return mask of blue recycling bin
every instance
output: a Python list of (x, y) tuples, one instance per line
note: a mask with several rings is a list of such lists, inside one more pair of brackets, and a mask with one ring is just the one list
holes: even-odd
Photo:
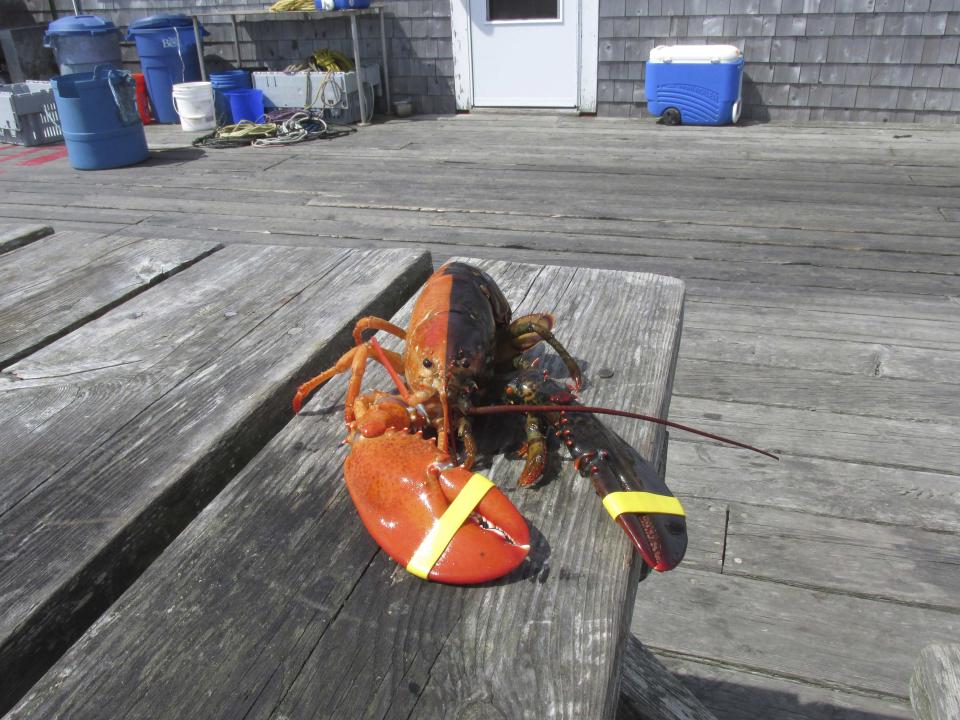
[(654, 48), (645, 67), (645, 90), (649, 113), (667, 124), (714, 125), (735, 124), (739, 119), (742, 106), (741, 98), (743, 65), (742, 53), (735, 45), (658, 46)]
[[(163, 123), (179, 123), (179, 117), (174, 108), (172, 97), (173, 84), (201, 81), (200, 65), (197, 53), (197, 41), (194, 34), (192, 19), (185, 15), (157, 15), (135, 21), (130, 25), (127, 38), (135, 41), (156, 121)], [(201, 35), (210, 34), (201, 27)]]
[(43, 45), (51, 49), (58, 64), (61, 75), (84, 72), (91, 72), (99, 65), (108, 65), (118, 69), (122, 69), (122, 61), (120, 43), (120, 32), (114, 23), (98, 16), (90, 15), (79, 15), (61, 18), (50, 23), (44, 35)]
[(55, 77), (50, 80), (71, 167), (80, 170), (97, 170), (131, 165), (146, 159), (149, 155), (144, 131), (137, 109), (135, 83), (130, 73), (101, 64), (91, 73), (75, 73)]

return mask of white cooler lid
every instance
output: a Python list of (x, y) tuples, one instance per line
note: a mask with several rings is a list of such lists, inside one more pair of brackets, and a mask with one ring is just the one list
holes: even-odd
[(739, 61), (742, 56), (741, 51), (735, 45), (693, 45), (657, 46), (650, 52), (650, 61), (665, 63), (731, 63)]

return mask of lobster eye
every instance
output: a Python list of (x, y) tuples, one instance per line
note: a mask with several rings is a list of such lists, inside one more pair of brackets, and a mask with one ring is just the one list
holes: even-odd
[(423, 367), (426, 368), (431, 368), (433, 365), (432, 361), (428, 358), (424, 358), (422, 362)]

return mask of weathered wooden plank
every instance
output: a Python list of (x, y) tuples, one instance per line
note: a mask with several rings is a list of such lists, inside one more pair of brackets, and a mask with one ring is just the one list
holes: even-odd
[(709, 499), (719, 503), (741, 503), (804, 511), (814, 507), (828, 508), (831, 515), (867, 522), (909, 526), (943, 532), (960, 533), (960, 498), (957, 494), (957, 479), (954, 473), (939, 473), (782, 454), (779, 464), (734, 448), (682, 441), (680, 431), (672, 434), (667, 481), (672, 489), (686, 499), (693, 497)]
[(0, 593), (6, 606), (0, 623), (0, 673), (4, 678), (2, 704), (6, 709), (105, 608), (259, 448), (289, 420), (292, 388), (315, 368), (329, 364), (349, 345), (352, 324), (360, 314), (392, 312), (430, 271), (427, 255), (402, 251), (368, 253), (364, 252), (231, 247), (171, 278), (9, 368), (0, 387), (0, 435), (5, 454), (5, 481), (0, 492), (0, 538), (7, 551), (0, 574)]
[(864, 376), (923, 381), (928, 380), (939, 384), (956, 385), (960, 376), (960, 352), (934, 348), (922, 348), (873, 340), (851, 341), (842, 336), (818, 338), (781, 336), (769, 332), (732, 330), (721, 327), (704, 327), (685, 328), (682, 350), (683, 357), (695, 360), (741, 363), (787, 369), (792, 368)]
[(620, 692), (620, 700), (616, 717), (621, 720), (717, 720), (713, 714), (651, 653), (645, 649), (635, 636), (631, 635), (627, 642), (623, 663)]
[[(406, 225), (496, 230), (512, 234), (514, 243), (534, 242), (536, 236), (560, 230), (565, 233), (642, 239), (647, 238), (681, 239), (720, 242), (730, 245), (749, 244), (810, 247), (852, 251), (846, 255), (836, 253), (835, 257), (848, 257), (850, 262), (862, 261), (872, 256), (861, 251), (883, 251), (894, 256), (920, 254), (957, 255), (960, 251), (951, 238), (860, 232), (806, 231), (796, 228), (751, 228), (738, 225), (699, 224), (688, 221), (672, 222), (623, 221), (598, 217), (554, 217), (484, 212), (431, 212), (426, 208), (370, 208), (345, 206), (326, 208), (323, 219), (338, 219), (350, 223), (358, 229), (369, 225), (368, 233), (383, 232), (382, 227)], [(106, 194), (181, 199), (187, 194), (182, 190), (202, 190), (205, 197), (219, 201), (246, 200), (266, 206), (300, 204), (315, 194), (312, 170), (295, 173), (282, 165), (276, 172), (276, 185), (251, 187), (248, 179), (241, 177), (212, 179), (205, 175), (197, 177), (185, 173), (166, 179), (165, 187), (157, 188), (154, 174), (138, 179), (127, 176), (97, 183)], [(0, 186), (24, 198), (47, 192), (75, 196), (90, 195), (90, 182), (55, 175), (48, 178), (30, 180), (29, 176), (12, 181), (0, 181)], [(353, 165), (368, 159), (351, 156), (343, 161)], [(900, 192), (911, 187), (900, 182), (895, 188)], [(248, 207), (245, 212), (270, 212), (259, 208)], [(583, 193), (583, 183), (574, 183), (577, 192)], [(692, 207), (698, 206), (692, 197), (687, 203)], [(410, 163), (409, 155), (400, 161)]]
[(814, 293), (807, 289), (781, 285), (760, 283), (711, 282), (706, 280), (695, 280), (688, 283), (688, 300), (692, 302), (711, 302), (722, 305), (732, 305), (804, 309), (836, 313), (848, 316), (864, 315), (897, 318), (955, 320), (958, 304), (949, 298), (903, 293), (854, 292), (827, 288), (817, 288)]
[[(960, 444), (958, 440), (956, 423), (942, 422), (917, 422), (797, 409), (733, 403), (680, 396), (675, 399), (671, 419), (716, 433), (736, 436), (740, 440), (756, 446), (789, 454), (955, 474), (960, 466)], [(711, 442), (690, 434), (682, 438), (677, 434), (676, 439), (681, 442)]]
[(710, 302), (700, 303), (690, 302), (689, 323), (692, 327), (716, 327), (721, 317), (724, 329), (737, 332), (762, 330), (774, 334), (798, 338), (832, 338), (841, 337), (849, 341), (863, 341), (898, 344), (949, 350), (960, 350), (960, 320), (933, 320), (916, 318), (904, 319), (858, 314), (854, 316), (816, 310), (783, 309), (774, 307), (722, 306)]
[(678, 365), (675, 395), (715, 399), (741, 403), (801, 408), (808, 410), (855, 414), (882, 418), (919, 421), (960, 422), (960, 403), (956, 402), (957, 386), (921, 380), (899, 380), (883, 376), (842, 374), (741, 363), (708, 361), (685, 357)]
[[(769, 244), (753, 245), (740, 236), (737, 243), (693, 240), (678, 242), (677, 238), (659, 238), (654, 231), (640, 238), (634, 233), (623, 236), (610, 233), (599, 235), (570, 232), (555, 221), (555, 227), (549, 235), (518, 230), (467, 228), (475, 235), (501, 237), (504, 244), (525, 245), (531, 249), (553, 249), (623, 255), (710, 259), (732, 262), (741, 261), (764, 265), (798, 265), (828, 268), (858, 268), (946, 275), (960, 275), (960, 258), (954, 255), (913, 254), (902, 250), (897, 253), (862, 250), (854, 251)], [(167, 190), (168, 197), (151, 189), (149, 196), (122, 190), (95, 195), (64, 196), (65, 204), (87, 208), (121, 209), (157, 213), (185, 213), (189, 216), (219, 216), (314, 220), (321, 221), (318, 231), (346, 233), (342, 222), (331, 222), (326, 211), (302, 203), (309, 199), (298, 193), (248, 193), (244, 201), (238, 200), (235, 191), (204, 188), (204, 198), (184, 198), (177, 189)], [(407, 212), (404, 225), (414, 225), (429, 238), (443, 241), (450, 235), (464, 235), (464, 230), (453, 226), (435, 227), (418, 214)], [(370, 218), (377, 221), (364, 229), (363, 234), (371, 238), (401, 235), (394, 219), (380, 216)], [(45, 187), (42, 192), (16, 193), (27, 202), (50, 204), (56, 200)], [(363, 226), (357, 217), (350, 217), (351, 233), (356, 234)], [(230, 199), (219, 201), (217, 194)]]
[(684, 506), (688, 531), (688, 547), (683, 562), (684, 567), (719, 572), (723, 570), (725, 539), (727, 524), (728, 507), (725, 503), (707, 499), (678, 496)]
[(908, 706), (901, 701), (879, 699), (865, 695), (858, 695), (815, 684), (793, 681), (753, 671), (746, 671), (661, 654), (658, 659), (721, 720), (853, 720), (915, 720)]
[(960, 644), (933, 644), (923, 649), (918, 657), (915, 670), (910, 682), (910, 700), (916, 714), (916, 720), (949, 720), (960, 716)]
[(0, 202), (0, 217), (4, 218), (22, 220), (48, 220), (59, 226), (61, 220), (84, 220), (96, 222), (100, 221), (117, 224), (136, 223), (148, 217), (150, 213), (142, 213), (126, 210), (117, 211), (105, 209), (78, 208), (68, 208), (60, 204), (35, 205), (13, 204)]
[[(588, 514), (591, 504), (567, 497), (547, 515), (538, 514), (537, 526), (547, 538), (564, 537), (562, 545), (551, 543), (549, 580), (502, 586), (478, 596), (454, 631), (430, 672), (430, 681), (410, 716), (433, 717), (488, 711), (510, 717), (564, 716), (610, 717), (617, 704), (616, 682), (611, 686), (597, 680), (586, 684), (581, 677), (617, 679), (625, 638), (619, 629), (630, 613), (621, 605), (635, 594), (635, 574), (624, 566), (622, 537), (602, 516)], [(668, 406), (681, 314), (682, 284), (665, 278), (625, 275), (603, 277), (579, 270), (552, 309), (560, 320), (558, 332), (569, 322), (571, 352), (596, 366), (607, 365), (619, 356), (627, 382), (594, 383), (583, 396), (595, 403), (627, 402), (639, 408)], [(563, 648), (561, 666), (576, 659), (578, 666), (570, 678), (551, 683), (552, 688), (531, 704), (526, 691), (518, 687), (517, 677), (529, 677), (535, 687), (547, 682), (539, 668), (556, 666), (556, 642)], [(654, 463), (660, 431), (623, 423), (609, 423)], [(644, 347), (644, 353), (625, 353), (594, 320), (601, 315), (620, 329), (631, 347)], [(533, 290), (524, 300), (535, 307), (546, 305), (556, 292), (552, 283)], [(551, 608), (549, 621), (541, 623), (545, 606)], [(565, 581), (577, 589), (559, 592)], [(531, 627), (530, 633), (516, 633), (516, 627)], [(561, 487), (552, 500), (566, 493)], [(499, 608), (505, 607), (512, 611), (501, 615)]]
[[(326, 222), (322, 214), (315, 220), (297, 219), (238, 217), (234, 215), (195, 215), (188, 213), (166, 213), (158, 211), (140, 225), (162, 227), (168, 232), (173, 228), (199, 228), (214, 230), (233, 230), (238, 233), (302, 235), (301, 243), (311, 242), (305, 238), (335, 237), (340, 244), (358, 241), (370, 245), (390, 245), (427, 242), (434, 247), (448, 246), (450, 255), (456, 254), (461, 246), (470, 245), (473, 252), (481, 251), (485, 257), (537, 261), (548, 251), (552, 262), (579, 266), (587, 259), (592, 266), (608, 269), (626, 269), (642, 272), (654, 272), (689, 278), (742, 282), (762, 280), (767, 283), (834, 288), (875, 292), (905, 292), (944, 296), (957, 282), (954, 276), (929, 273), (876, 271), (842, 267), (823, 267), (814, 272), (805, 264), (778, 264), (759, 261), (704, 260), (684, 257), (664, 257), (642, 253), (643, 240), (633, 243), (640, 254), (603, 251), (602, 244), (585, 242), (584, 238), (576, 236), (568, 247), (558, 247), (548, 238), (543, 241), (548, 247), (536, 248), (525, 234), (519, 240), (516, 233), (506, 236), (500, 231), (451, 228), (430, 228), (404, 231), (389, 228), (366, 228)], [(304, 212), (303, 208), (294, 208), (289, 214), (293, 216)], [(246, 242), (251, 235), (237, 235)]]
[(53, 233), (53, 228), (46, 225), (35, 225), (24, 225), (7, 228), (0, 228), (0, 254), (6, 253), (17, 248), (35, 241), (47, 236)]
[(909, 678), (919, 649), (932, 642), (959, 635), (960, 618), (957, 614), (788, 586), (764, 581), (691, 570), (677, 570), (644, 583), (642, 592), (638, 592), (632, 630), (648, 649), (686, 659), (703, 661), (815, 684), (825, 687), (901, 702), (907, 700)]
[[(490, 708), (506, 717), (541, 717), (554, 707), (558, 717), (609, 717), (616, 707), (618, 668), (639, 567), (623, 534), (602, 512), (592, 488), (563, 463), (558, 477), (536, 492), (513, 487), (521, 464), (500, 456), (489, 471), (534, 526), (536, 542), (530, 561), (507, 581), (476, 588), (457, 588), (420, 582), (378, 552), (358, 522), (342, 489), (342, 379), (323, 388), (307, 407), (228, 487), (97, 624), (90, 629), (23, 701), (11, 717), (98, 717), (106, 701), (119, 714), (179, 717), (186, 706), (207, 717), (445, 717)], [(665, 409), (683, 286), (670, 279), (485, 262), (519, 312), (543, 308), (565, 319), (556, 331), (574, 354), (602, 364), (624, 354), (591, 319), (600, 311), (623, 322), (625, 336), (645, 347), (644, 355), (627, 353), (631, 382), (609, 381), (585, 388), (585, 398), (605, 402), (626, 398), (639, 407)], [(625, 423), (621, 434), (655, 460), (661, 431)], [(389, 381), (375, 367), (368, 378), (372, 388)]]
[(960, 611), (960, 575), (955, 571), (960, 552), (960, 534), (925, 531), (904, 524), (884, 525), (828, 516), (833, 514), (833, 507), (812, 504), (807, 512), (788, 511), (775, 508), (731, 505), (725, 547), (724, 573), (764, 579), (787, 584), (915, 605)]
[(0, 343), (0, 368), (5, 367), (105, 312), (154, 284), (180, 271), (223, 246), (213, 242), (158, 239), (138, 240), (116, 236), (103, 238), (69, 231), (57, 234), (41, 243), (35, 243), (0, 257)]

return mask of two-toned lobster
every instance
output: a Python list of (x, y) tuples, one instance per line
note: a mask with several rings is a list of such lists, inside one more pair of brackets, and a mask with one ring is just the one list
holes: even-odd
[[(335, 365), (299, 387), (292, 404), (296, 413), (313, 390), (337, 374), (350, 372), (344, 407), (351, 449), (344, 466), (346, 486), (368, 532), (392, 558), (417, 576), (451, 584), (473, 584), (496, 579), (516, 569), (528, 554), (530, 538), (526, 522), (508, 498), (487, 479), (471, 471), (477, 449), (470, 417), (485, 410), (475, 405), (482, 400), (504, 400), (515, 407), (487, 408), (498, 413), (510, 409), (528, 413), (527, 463), (520, 482), (534, 483), (542, 472), (544, 443), (536, 413), (542, 414), (563, 439), (582, 474), (591, 477), (608, 510), (627, 533), (649, 566), (666, 571), (680, 562), (686, 547), (686, 529), (681, 506), (645, 460), (592, 416), (580, 416), (572, 391), (580, 387), (581, 369), (552, 333), (554, 319), (545, 312), (514, 318), (503, 292), (485, 272), (463, 263), (447, 263), (429, 278), (415, 304), (406, 330), (375, 316), (361, 319), (354, 329), (355, 344)], [(574, 383), (568, 388), (547, 379), (541, 371), (530, 371), (523, 354), (543, 340), (562, 358)], [(371, 359), (384, 365), (393, 378), (399, 392), (360, 392), (365, 369)], [(384, 331), (405, 341), (402, 354), (382, 349), (374, 338), (364, 340), (365, 331)]]

